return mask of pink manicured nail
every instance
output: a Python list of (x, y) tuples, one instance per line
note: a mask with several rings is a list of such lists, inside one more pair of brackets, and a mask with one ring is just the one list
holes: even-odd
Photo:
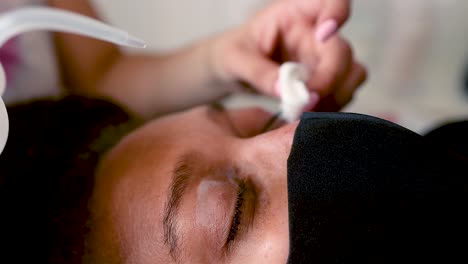
[(323, 22), (323, 23), (319, 25), (315, 33), (315, 37), (317, 41), (323, 43), (329, 39), (329, 38), (335, 34), (338, 28), (338, 25), (336, 21), (332, 19), (330, 19)]
[(311, 92), (310, 95), (310, 99), (308, 104), (304, 107), (303, 111), (307, 112), (308, 111), (312, 111), (310, 110), (314, 109), (318, 102), (319, 102), (320, 98), (319, 94), (315, 92)]

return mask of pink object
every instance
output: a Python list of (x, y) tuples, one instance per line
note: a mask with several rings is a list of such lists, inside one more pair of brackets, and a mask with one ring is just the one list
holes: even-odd
[(332, 19), (330, 19), (323, 22), (323, 23), (319, 25), (315, 33), (315, 37), (318, 42), (323, 43), (326, 41), (337, 32), (338, 26), (337, 22)]
[(7, 81), (12, 79), (15, 71), (15, 68), (18, 64), (20, 60), (18, 53), (17, 40), (18, 39), (14, 38), (4, 44), (0, 49), (0, 61), (2, 64), (4, 68), (7, 79)]
[(316, 92), (310, 92), (310, 99), (308, 104), (304, 107), (303, 111), (305, 111), (305, 112), (313, 110), (318, 103), (320, 99), (320, 97), (318, 93)]
[(398, 114), (393, 112), (384, 112), (380, 113), (376, 113), (375, 116), (386, 120), (394, 123), (398, 123), (400, 121), (398, 117)]

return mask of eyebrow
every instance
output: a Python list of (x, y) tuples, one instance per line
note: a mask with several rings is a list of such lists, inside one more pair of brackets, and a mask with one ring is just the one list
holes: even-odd
[(168, 189), (169, 189), (167, 200), (165, 205), (163, 221), (164, 238), (164, 242), (168, 247), (171, 256), (176, 262), (179, 250), (179, 245), (178, 243), (179, 237), (177, 226), (177, 217), (181, 200), (188, 187), (190, 177), (192, 176), (194, 163), (193, 158), (196, 153), (190, 153), (181, 156), (175, 164), (175, 166), (172, 172), (172, 179)]

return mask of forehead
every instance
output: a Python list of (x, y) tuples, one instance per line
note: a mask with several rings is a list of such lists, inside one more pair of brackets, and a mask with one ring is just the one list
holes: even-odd
[[(155, 253), (168, 252), (164, 246), (162, 221), (165, 203), (168, 195), (168, 190), (176, 163), (185, 152), (195, 149), (194, 141), (202, 141), (203, 136), (192, 132), (189, 124), (197, 120), (185, 120), (182, 127), (178, 120), (169, 118), (153, 122), (137, 130), (123, 139), (106, 157), (101, 163), (97, 173), (93, 203), (93, 210), (99, 222), (96, 228), (112, 233), (116, 241), (122, 241), (116, 247), (126, 256), (131, 258), (145, 256), (152, 259), (161, 259), (161, 256), (148, 256)], [(198, 162), (197, 158), (191, 157), (192, 162)]]
[[(165, 189), (169, 183), (172, 167), (178, 157), (183, 152), (191, 148), (197, 148), (197, 143), (204, 142), (204, 138), (208, 139), (212, 139), (212, 135), (208, 135), (212, 131), (209, 123), (204, 116), (202, 111), (197, 110), (173, 115), (155, 120), (139, 128), (122, 139), (106, 156), (100, 163), (96, 183), (104, 183), (96, 187), (103, 187), (107, 186), (104, 193), (108, 193), (111, 189), (126, 188), (124, 189), (143, 188), (144, 187), (138, 187), (148, 181), (153, 183), (150, 189)], [(205, 130), (202, 134), (200, 130)]]
[[(152, 252), (163, 252), (163, 248), (157, 248), (158, 244), (163, 246), (161, 236), (162, 232), (161, 217), (167, 192), (167, 188), (170, 182), (172, 169), (169, 165), (175, 157), (175, 153), (173, 133), (165, 133), (168, 131), (159, 129), (160, 125), (151, 123), (137, 130), (126, 137), (103, 159), (97, 171), (95, 186), (91, 205), (96, 229), (101, 234), (113, 234), (105, 237), (114, 238), (113, 241), (106, 241), (105, 244), (112, 244), (120, 241), (115, 246), (121, 254), (125, 255), (125, 259), (135, 256), (145, 256)], [(149, 245), (148, 241), (152, 241), (153, 245)]]

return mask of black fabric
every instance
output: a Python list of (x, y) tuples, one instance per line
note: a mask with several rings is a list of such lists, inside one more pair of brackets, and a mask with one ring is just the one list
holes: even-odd
[(298, 127), (288, 161), (288, 194), (290, 237), (290, 250), (289, 263), (425, 263), (430, 260), (448, 264), (452, 260), (465, 263), (466, 237), (466, 177), (468, 171), (463, 163), (423, 137), (395, 124), (369, 116), (346, 113), (305, 113)]
[(429, 140), (434, 144), (438, 145), (439, 147), (447, 149), (452, 155), (455, 155), (462, 159), (468, 159), (468, 121), (464, 120), (454, 121), (447, 122), (441, 125), (425, 134), (425, 138)]

